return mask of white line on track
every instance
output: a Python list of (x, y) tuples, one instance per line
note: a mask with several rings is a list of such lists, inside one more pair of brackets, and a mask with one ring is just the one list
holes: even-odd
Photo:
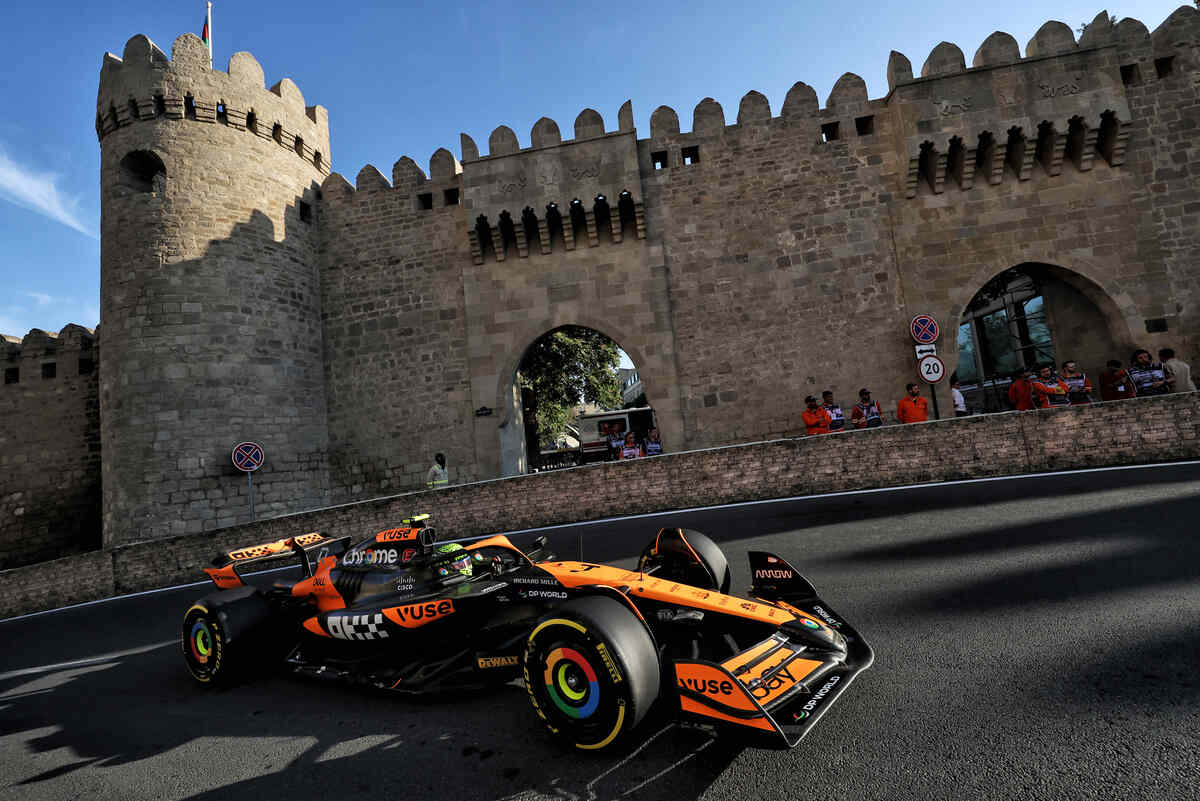
[[(514, 535), (571, 528), (577, 528), (638, 519), (645, 519), (729, 508), (737, 508), (848, 496), (897, 492), (908, 490), (1014, 480), (1040, 479), (1092, 473), (1177, 467), (1200, 464), (1200, 459), (1175, 462), (1079, 469), (1053, 472), (1012, 475), (906, 485), (759, 500), (612, 517), (593, 520), (498, 532), (494, 534)], [(115, 601), (212, 584), (208, 579), (194, 582), (122, 595), (1, 619), (0, 624)], [(247, 576), (260, 575), (295, 569), (294, 564), (289, 566), (248, 573)], [(444, 542), (469, 541), (479, 537), (471, 537)]]
[(170, 640), (84, 659), (41, 666), (20, 669), (0, 674), (0, 681), (30, 675), (34, 675), (66, 669), (88, 666), (150, 651), (172, 645), (178, 644), (178, 640)]

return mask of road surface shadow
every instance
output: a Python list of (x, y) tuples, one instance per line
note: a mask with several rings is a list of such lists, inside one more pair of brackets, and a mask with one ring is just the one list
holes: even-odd
[[(922, 489), (892, 490), (768, 503), (749, 507), (727, 507), (603, 523), (604, 536), (594, 536), (597, 524), (586, 524), (543, 531), (558, 559), (580, 559), (581, 541), (585, 561), (602, 562), (635, 557), (663, 525), (697, 528), (721, 543), (785, 533), (803, 537), (806, 531), (853, 522), (885, 518), (916, 511), (969, 509), (979, 505), (1023, 501), (1032, 503), (1041, 498), (1067, 498), (1110, 490), (1179, 485), (1181, 492), (1200, 485), (1200, 468), (1181, 464), (1178, 468), (1121, 470), (934, 486)], [(519, 545), (527, 543), (535, 534), (513, 535), (513, 541)], [(888, 555), (889, 548), (863, 552), (865, 557)], [(907, 556), (907, 544), (892, 550)]]
[(1045, 549), (1077, 555), (1079, 560), (1066, 564), (1056, 557), (1054, 564), (1039, 566), (1024, 558), (999, 575), (993, 570), (986, 575), (954, 586), (921, 593), (906, 602), (909, 610), (918, 613), (953, 610), (983, 612), (1011, 609), (1031, 604), (1064, 601), (1174, 583), (1189, 583), (1200, 579), (1200, 539), (1195, 533), (1200, 513), (1200, 490), (1172, 500), (1169, 513), (1163, 503), (1143, 503), (1012, 526), (999, 526), (962, 535), (911, 540), (899, 544), (852, 551), (840, 559), (858, 563), (870, 561), (901, 562), (921, 560), (968, 560), (1030, 549)]
[(48, 782), (52, 796), (61, 797), (77, 772), (143, 763), (133, 771), (147, 781), (168, 769), (188, 792), (166, 789), (147, 794), (227, 801), (367, 795), (384, 797), (530, 799), (685, 799), (699, 797), (741, 751), (740, 743), (676, 725), (660, 711), (654, 711), (622, 749), (598, 755), (574, 753), (552, 741), (532, 712), (522, 687), (510, 685), (488, 692), (417, 698), (280, 675), (226, 690), (199, 689), (187, 676), (174, 646), (89, 666), (18, 677), (0, 681), (0, 737), (17, 736), (29, 751), (42, 754), (67, 749), (56, 757), (65, 763), (13, 782), (26, 788)]

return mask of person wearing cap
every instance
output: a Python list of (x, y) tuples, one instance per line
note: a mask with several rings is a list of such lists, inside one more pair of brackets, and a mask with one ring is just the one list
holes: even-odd
[(872, 400), (870, 391), (866, 387), (859, 390), (859, 403), (852, 408), (851, 419), (852, 424), (856, 429), (873, 428), (883, 426), (883, 418), (881, 409), (878, 402)]
[(1032, 373), (1025, 368), (1014, 372), (1008, 391), (1008, 399), (1015, 410), (1022, 411), (1035, 409), (1033, 394)]
[(906, 388), (907, 395), (898, 401), (897, 412), (897, 418), (900, 423), (906, 424), (926, 421), (928, 417), (928, 401), (920, 395), (919, 385), (915, 383), (907, 383)]
[(819, 406), (815, 397), (810, 395), (805, 398), (807, 408), (801, 413), (808, 435), (830, 434), (830, 414), (823, 408)]
[(830, 415), (830, 424), (829, 428), (830, 432), (836, 432), (844, 430), (846, 425), (846, 421), (844, 413), (840, 405), (835, 403), (832, 390), (825, 390), (822, 394), (822, 408)]

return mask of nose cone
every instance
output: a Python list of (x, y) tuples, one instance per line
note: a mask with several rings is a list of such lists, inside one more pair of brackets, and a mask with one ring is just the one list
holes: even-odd
[(846, 653), (846, 642), (844, 637), (826, 624), (807, 617), (799, 617), (785, 623), (781, 627), (792, 641), (802, 643), (821, 650), (829, 650)]

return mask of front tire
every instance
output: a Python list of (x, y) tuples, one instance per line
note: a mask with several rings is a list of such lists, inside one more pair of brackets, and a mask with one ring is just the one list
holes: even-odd
[(661, 673), (654, 641), (644, 625), (618, 600), (600, 597), (588, 597), (569, 601), (539, 621), (528, 637), (524, 658), (524, 681), (534, 710), (551, 733), (575, 749), (600, 751), (620, 741), (639, 724), (659, 694)]

